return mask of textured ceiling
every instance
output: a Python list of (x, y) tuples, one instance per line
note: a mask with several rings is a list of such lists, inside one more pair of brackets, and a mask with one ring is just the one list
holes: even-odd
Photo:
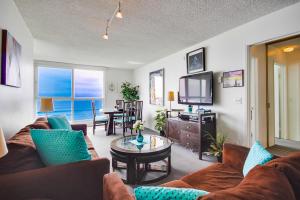
[(45, 41), (63, 47), (67, 47), (84, 51), (98, 59), (98, 65), (110, 67), (127, 68), (132, 68), (140, 66), (138, 63), (146, 64), (173, 53), (252, 20), (292, 4), (300, 0), (123, 0), (122, 9), (124, 18), (122, 20), (118, 19), (113, 20), (109, 35), (109, 41), (101, 39), (105, 29), (106, 19), (110, 17), (117, 5), (118, 0), (14, 0), (33, 35), (36, 39)]

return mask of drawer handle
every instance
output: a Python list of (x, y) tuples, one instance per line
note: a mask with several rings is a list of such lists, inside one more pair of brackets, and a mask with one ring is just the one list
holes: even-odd
[(189, 126), (185, 127), (188, 129), (191, 127)]
[(187, 134), (187, 137), (190, 137), (190, 134)]

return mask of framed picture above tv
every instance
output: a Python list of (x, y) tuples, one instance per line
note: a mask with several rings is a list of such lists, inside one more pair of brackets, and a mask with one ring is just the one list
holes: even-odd
[(233, 71), (223, 72), (223, 88), (238, 87), (243, 87), (244, 85), (244, 70), (235, 70), (237, 71)]
[(164, 106), (164, 69), (161, 69), (156, 71), (150, 72), (149, 77), (149, 83), (150, 81), (149, 88), (149, 94), (150, 104), (162, 106)]
[(15, 87), (21, 87), (21, 73), (20, 69), (21, 59), (21, 46), (11, 34), (6, 30), (2, 30), (0, 35), (2, 35), (1, 39), (1, 43), (2, 42), (0, 46), (2, 46), (1, 51), (1, 84), (4, 85)]
[(190, 74), (196, 73), (199, 72), (205, 71), (205, 47), (198, 49), (190, 52), (186, 54), (187, 66), (187, 73)]

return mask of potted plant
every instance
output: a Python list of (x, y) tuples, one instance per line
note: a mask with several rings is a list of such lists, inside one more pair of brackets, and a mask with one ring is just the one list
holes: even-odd
[(137, 142), (142, 143), (144, 138), (143, 137), (142, 132), (144, 129), (144, 125), (142, 121), (141, 120), (137, 120), (134, 124), (133, 126), (133, 130), (138, 131), (138, 135), (136, 137)]
[(208, 134), (209, 140), (211, 141), (210, 148), (210, 153), (216, 157), (217, 157), (218, 162), (222, 162), (223, 149), (223, 145), (225, 142), (227, 138), (227, 135), (223, 134), (217, 134), (216, 138), (215, 138), (210, 134)]
[(155, 125), (155, 129), (159, 131), (161, 136), (165, 136), (165, 131), (164, 133), (166, 122), (166, 110), (161, 109), (156, 111), (156, 114), (154, 118)]
[(138, 94), (139, 90), (139, 86), (133, 86), (131, 83), (127, 82), (123, 82), (121, 86), (121, 93), (123, 97), (124, 100), (129, 101), (134, 101), (139, 99), (139, 95)]

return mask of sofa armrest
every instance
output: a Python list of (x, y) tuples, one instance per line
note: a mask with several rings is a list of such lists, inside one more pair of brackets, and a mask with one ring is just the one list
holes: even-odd
[(73, 130), (80, 131), (81, 129), (86, 137), (87, 134), (87, 124), (72, 124), (71, 126)]
[(104, 176), (103, 191), (103, 200), (135, 200), (135, 197), (130, 193), (128, 189), (120, 178), (117, 173), (109, 173)]
[(226, 142), (223, 146), (223, 163), (226, 164), (230, 165), (238, 169), (242, 170), (243, 166), (249, 151), (249, 148), (233, 144), (227, 143)]
[(54, 166), (31, 170), (10, 174), (0, 176), (0, 195), (1, 199), (8, 199), (12, 200), (23, 199), (44, 199), (67, 200), (65, 199), (80, 200), (84, 199), (87, 200), (101, 200), (103, 195), (103, 178), (104, 174), (109, 173), (109, 160), (105, 158), (88, 161), (84, 161), (62, 165)]

